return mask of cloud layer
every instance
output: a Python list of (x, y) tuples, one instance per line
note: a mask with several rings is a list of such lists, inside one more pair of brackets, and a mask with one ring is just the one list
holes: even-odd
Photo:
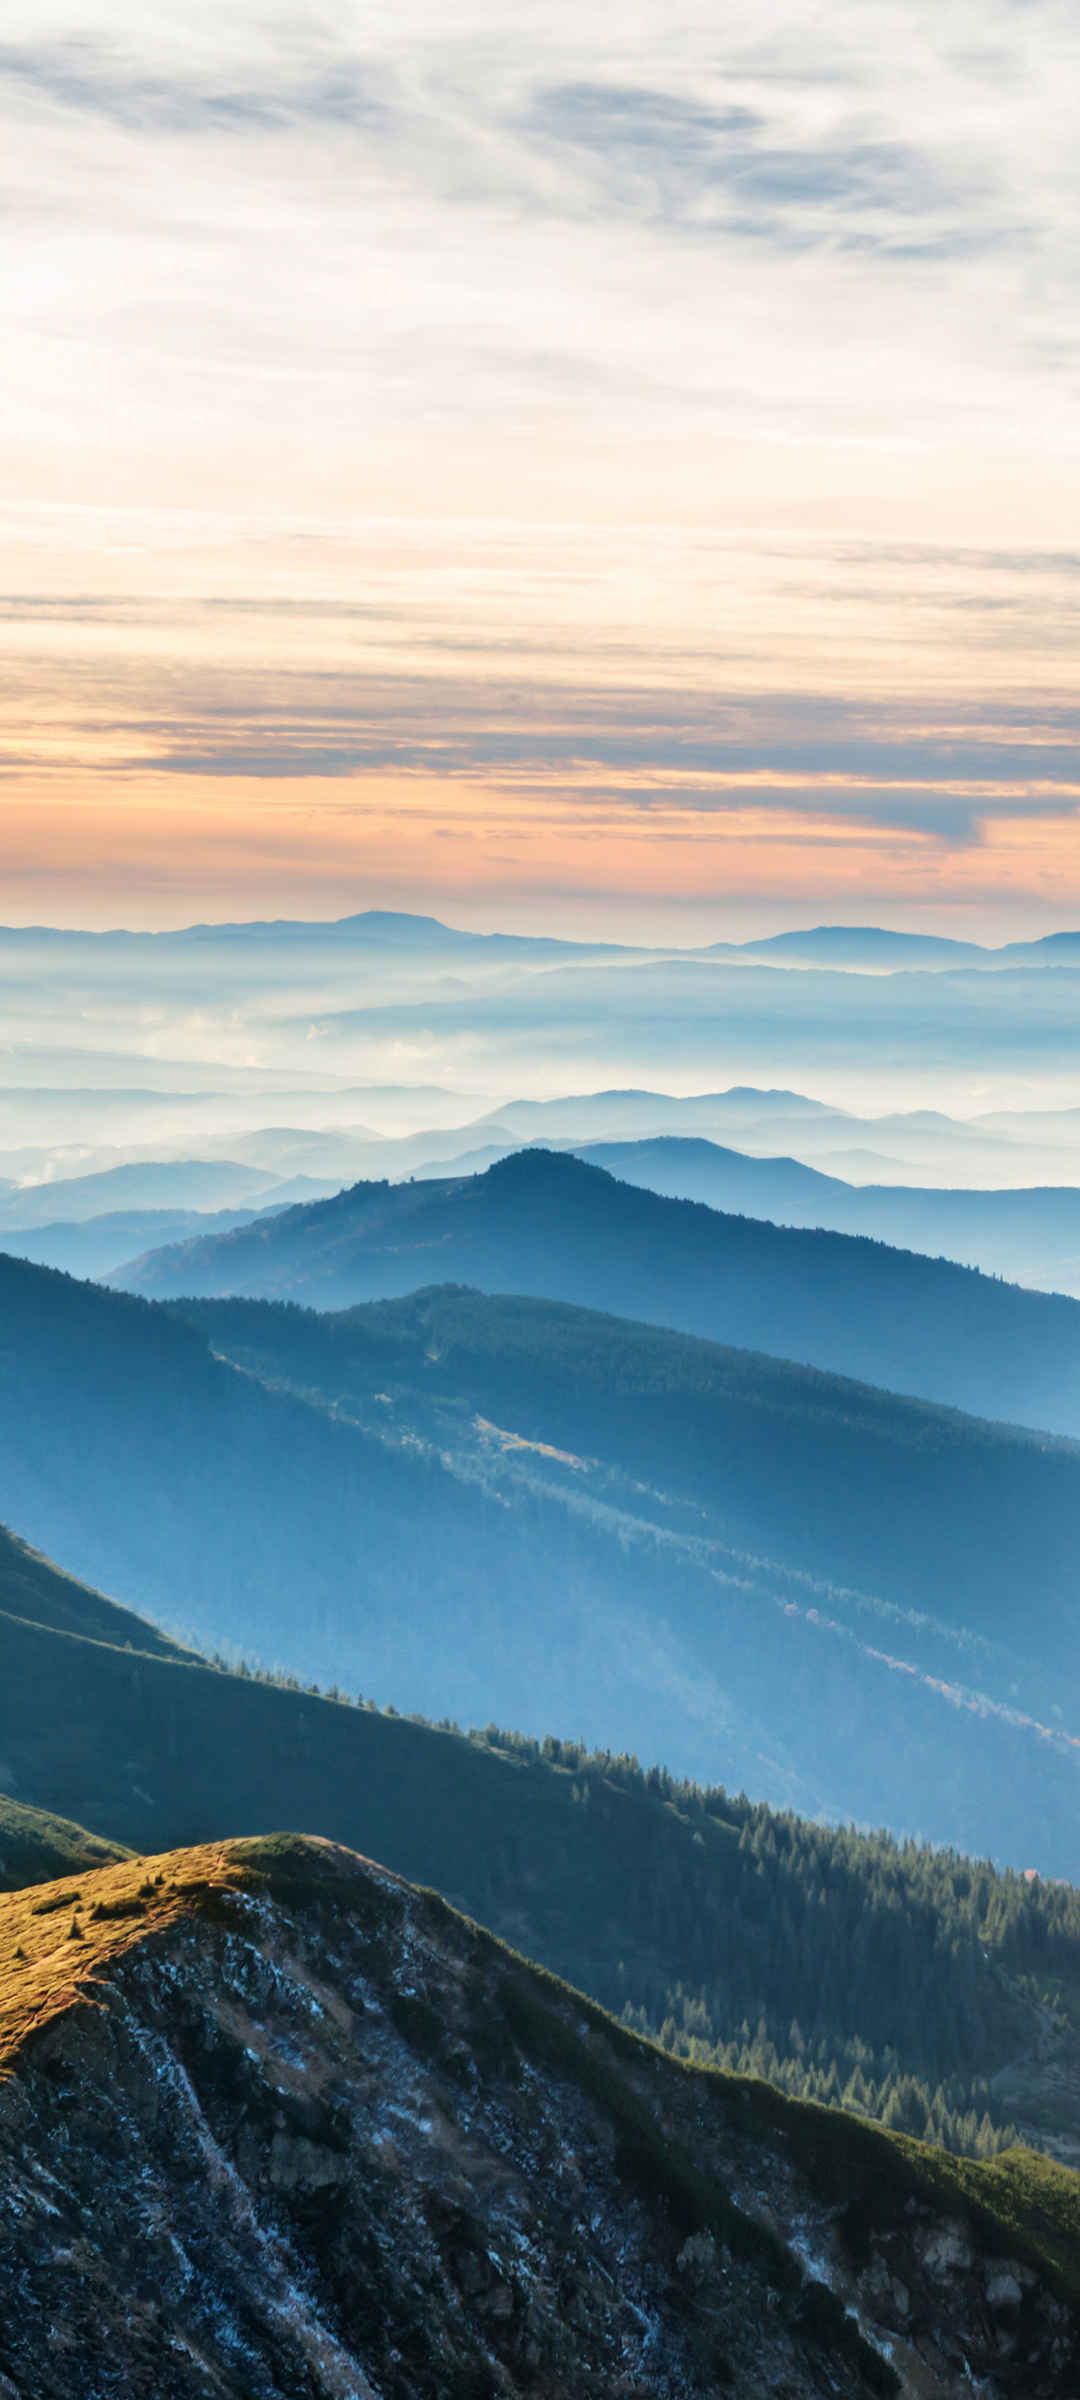
[(1080, 907), (1075, 709), (1080, 574), (1077, 251), (1080, 27), (1059, 0), (904, 0), (663, 8), (651, 0), (619, 16), (545, 0), (526, 17), (486, 0), (446, 13), (421, 0), (375, 17), (347, 0), (309, 11), (10, 0), (0, 44), (7, 502), (0, 525), (0, 653), (8, 685), (0, 799), (9, 829), (0, 916), (56, 906), (159, 909), (167, 863), (178, 913), (242, 900), (245, 843), (255, 892), (300, 872), (313, 903), (344, 870), (366, 897), (468, 898), (472, 877), (441, 854), (481, 847), (480, 905), (521, 912), (574, 894), (612, 911), (773, 903), (789, 916), (803, 893), (969, 912)]

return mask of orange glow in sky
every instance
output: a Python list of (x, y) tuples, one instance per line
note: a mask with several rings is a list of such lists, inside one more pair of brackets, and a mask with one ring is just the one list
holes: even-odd
[(0, 282), (5, 328), (5, 480), (0, 502), (0, 920), (154, 924), (211, 916), (414, 906), (478, 925), (572, 924), (673, 941), (830, 916), (879, 916), (992, 938), (1080, 917), (1080, 563), (1076, 252), (1080, 38), (1073, 10), (992, 0), (829, 0), (813, 12), (769, 0), (724, 11), (647, 4), (624, 19), (545, 0), (527, 18), (483, 0), (446, 14), (424, 0), (363, 20), (348, 0), (319, 13), (93, 0), (9, 0), (1, 59), (10, 217)]

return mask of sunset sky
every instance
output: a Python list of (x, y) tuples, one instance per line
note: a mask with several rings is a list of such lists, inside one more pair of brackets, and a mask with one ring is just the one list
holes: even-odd
[(202, 0), (7, 0), (2, 24), (4, 437), (0, 530), (2, 921), (169, 924), (195, 917), (419, 907), (457, 921), (691, 941), (827, 918), (884, 920), (994, 938), (1080, 920), (1080, 19), (1073, 0), (838, 0), (585, 8), (566, 0), (222, 8)]

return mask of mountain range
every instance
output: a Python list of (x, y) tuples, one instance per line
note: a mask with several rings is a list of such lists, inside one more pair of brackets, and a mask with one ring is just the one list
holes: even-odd
[(62, 1217), (67, 1223), (86, 1222), (105, 1213), (127, 1210), (148, 1211), (162, 1206), (190, 1211), (248, 1208), (250, 1213), (263, 1206), (290, 1204), (320, 1194), (320, 1183), (302, 1175), (287, 1182), (266, 1168), (234, 1160), (173, 1159), (157, 1161), (134, 1161), (85, 1175), (67, 1175), (34, 1183), (9, 1184), (0, 1197), (0, 1240), (8, 1229), (31, 1229)]
[(255, 1210), (179, 1211), (160, 1209), (106, 1211), (83, 1220), (47, 1220), (27, 1226), (0, 1226), (0, 1248), (8, 1255), (60, 1270), (75, 1277), (97, 1279), (116, 1271), (137, 1250), (184, 1241), (209, 1233), (234, 1229), (259, 1213)]
[(994, 947), (935, 935), (905, 932), (873, 926), (817, 926), (735, 944), (716, 943), (709, 946), (709, 956), (746, 957), (785, 964), (804, 963), (886, 971), (902, 967), (1008, 966), (1018, 964), (1075, 964), (1080, 958), (1080, 932), (1062, 932)]
[(311, 1136), (296, 1135), (296, 1151), (259, 1149), (261, 1159), (279, 1158), (291, 1168), (301, 1160), (305, 1137), (312, 1171), (337, 1172), (340, 1184), (376, 1175), (398, 1181), (413, 1173), (439, 1177), (482, 1170), (516, 1146), (533, 1145), (589, 1151), (594, 1145), (669, 1138), (706, 1140), (763, 1160), (783, 1155), (861, 1186), (995, 1189), (1075, 1186), (1080, 1180), (1077, 1111), (1003, 1111), (966, 1119), (926, 1108), (864, 1116), (793, 1092), (739, 1087), (687, 1095), (643, 1089), (597, 1091), (553, 1099), (508, 1101), (486, 1116), (390, 1141), (315, 1149)]
[(576, 1145), (576, 1154), (622, 1180), (665, 1194), (790, 1226), (848, 1232), (906, 1250), (919, 1251), (1042, 1288), (1071, 1291), (1080, 1274), (1080, 1189), (1070, 1185), (994, 1190), (947, 1189), (899, 1184), (851, 1184), (787, 1157), (756, 1158), (707, 1140), (663, 1136), (646, 1141)]
[(450, 1289), (331, 1317), (263, 1303), (186, 1303), (171, 1310), (0, 1259), (4, 1336), (0, 1420), (8, 1514), (33, 1540), (195, 1645), (382, 1696), (431, 1716), (515, 1724), (535, 1736), (569, 1722), (589, 1743), (663, 1757), (679, 1772), (734, 1784), (805, 1811), (882, 1822), (1063, 1874), (1073, 1870), (1080, 1725), (1072, 1567), (1080, 1521), (1080, 1453), (1071, 1442), (983, 1423), (801, 1367), (540, 1299), (499, 1300)]
[(366, 1183), (251, 1226), (153, 1253), (118, 1272), (111, 1281), (155, 1298), (242, 1294), (337, 1309), (368, 1298), (401, 1295), (428, 1281), (457, 1281), (492, 1291), (531, 1293), (666, 1325), (1020, 1424), (1080, 1434), (1080, 1302), (1004, 1284), (939, 1259), (933, 1260), (852, 1235), (780, 1227), (638, 1188), (570, 1155), (527, 1149), (474, 1176), (389, 1185)]
[[(868, 2394), (1070, 2400), (1079, 2343), (1080, 1982), (1080, 1593), (1080, 1312), (1068, 1294), (1023, 1289), (1080, 1259), (1080, 1188), (1052, 1188), (1053, 1162), (1078, 1156), (1076, 1111), (1051, 1105), (1073, 1052), (1078, 936), (997, 951), (843, 927), (693, 953), (479, 936), (374, 912), (336, 926), (193, 927), (167, 937), (0, 936), (0, 978), (19, 1031), (0, 1105), (0, 1458), (0, 1725), (0, 2182), (0, 2395), (315, 2391), (403, 2400), (510, 2392)], [(74, 1021), (89, 1065), (78, 1121), (20, 1033), (30, 1010), (41, 1058)], [(941, 1107), (907, 1108), (909, 1067), (936, 1023), (946, 1055)], [(208, 973), (223, 1005), (209, 1028), (196, 993)], [(126, 1079), (128, 1028), (147, 1069)]]
[(1080, 958), (1080, 932), (1065, 931), (999, 946), (873, 926), (817, 926), (744, 941), (691, 945), (584, 942), (525, 934), (481, 933), (449, 926), (432, 916), (369, 909), (335, 920), (288, 920), (202, 923), (156, 933), (118, 929), (96, 932), (44, 926), (0, 927), (0, 944), (14, 948), (42, 944), (56, 950), (92, 950), (112, 946), (133, 951), (163, 951), (178, 947), (341, 947), (405, 953), (477, 954), (493, 958), (669, 954), (799, 963), (878, 969), (902, 966), (948, 966), (1076, 963)]

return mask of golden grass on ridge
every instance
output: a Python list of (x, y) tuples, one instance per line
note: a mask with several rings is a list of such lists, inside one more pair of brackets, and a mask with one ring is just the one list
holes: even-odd
[(194, 1892), (242, 1889), (242, 1867), (227, 1844), (215, 1843), (134, 1859), (0, 1896), (0, 2077), (9, 2066), (27, 2037), (72, 2006), (93, 2002), (95, 1984), (115, 1961), (149, 1935), (160, 1932), (190, 1910)]

